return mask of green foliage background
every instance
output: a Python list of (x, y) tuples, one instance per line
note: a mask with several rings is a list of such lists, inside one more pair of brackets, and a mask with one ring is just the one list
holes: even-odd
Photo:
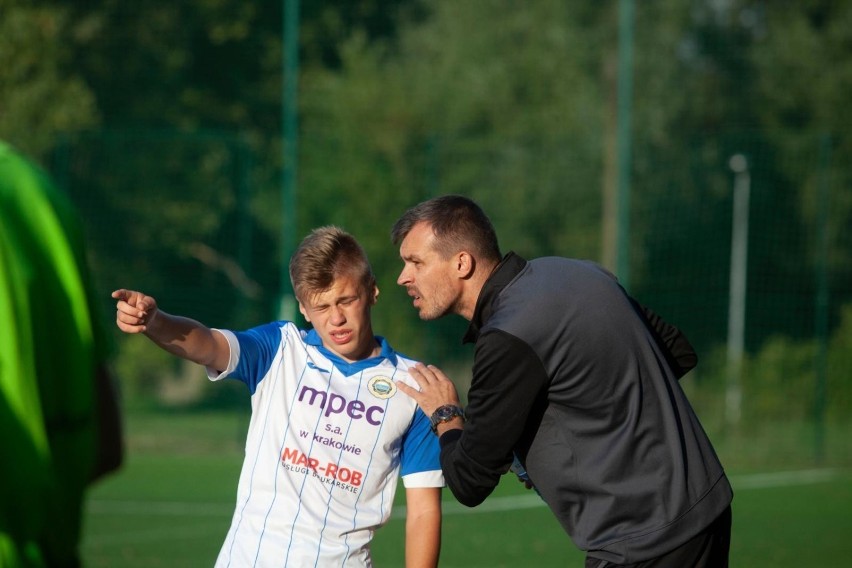
[[(457, 319), (421, 324), (395, 281), (400, 265), (388, 236), (392, 223), (405, 208), (435, 194), (461, 193), (479, 200), (496, 224), (502, 247), (530, 257), (555, 254), (595, 259), (613, 268), (617, 117), (618, 57), (618, 2), (473, 0), (334, 0), (301, 3), (298, 186), (295, 226), (282, 226), (282, 1), (154, 0), (142, 4), (117, 0), (0, 0), (0, 136), (40, 161), (76, 201), (88, 227), (92, 263), (103, 291), (105, 322), (112, 310), (108, 291), (121, 286), (142, 289), (157, 297), (164, 309), (200, 319), (211, 326), (240, 328), (273, 319), (282, 286), (283, 234), (300, 238), (316, 225), (338, 223), (359, 237), (372, 258), (382, 292), (375, 327), (403, 352), (448, 367), (464, 388), (470, 351), (459, 344), (465, 323)], [(851, 444), (826, 442), (823, 427), (847, 424), (852, 402), (848, 337), (852, 337), (852, 190), (850, 89), (852, 84), (852, 4), (819, 0), (798, 2), (661, 0), (636, 3), (631, 134), (630, 292), (687, 332), (701, 354), (701, 366), (684, 382), (706, 426), (720, 437), (795, 420), (807, 434), (804, 455), (846, 463), (852, 461)], [(733, 173), (728, 162), (735, 153), (747, 157), (752, 182), (743, 421), (732, 434), (723, 420)], [(206, 386), (200, 370), (177, 364), (137, 338), (116, 337), (115, 368), (123, 383), (126, 404), (198, 406), (247, 403), (245, 392)]]

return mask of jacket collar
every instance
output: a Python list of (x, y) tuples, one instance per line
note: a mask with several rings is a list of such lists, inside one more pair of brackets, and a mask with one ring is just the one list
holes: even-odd
[(506, 286), (522, 271), (527, 264), (526, 260), (513, 252), (508, 252), (495, 268), (483, 286), (476, 303), (474, 313), (466, 333), (463, 338), (463, 343), (472, 343), (478, 339), (480, 331), (493, 313), (495, 300)]

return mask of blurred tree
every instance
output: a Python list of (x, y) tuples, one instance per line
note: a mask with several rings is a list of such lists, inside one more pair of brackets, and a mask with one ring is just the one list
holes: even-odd
[[(770, 9), (761, 3), (753, 2), (746, 4), (763, 17), (761, 32), (750, 54), (754, 66), (760, 69), (756, 82), (761, 104), (755, 110), (762, 127), (777, 132), (776, 143), (783, 157), (777, 166), (787, 175), (806, 156), (817, 166), (795, 196), (795, 206), (809, 226), (808, 234), (815, 239), (819, 224), (826, 222), (829, 267), (832, 285), (852, 281), (852, 233), (848, 229), (852, 224), (852, 168), (844, 157), (852, 154), (852, 113), (849, 108), (849, 94), (852, 90), (852, 3), (810, 0), (798, 3), (783, 3)], [(818, 159), (814, 157), (814, 132), (826, 136), (827, 154)], [(830, 216), (822, 220), (820, 213), (823, 183), (829, 184)], [(851, 300), (847, 290), (842, 302)], [(810, 243), (815, 249), (819, 243)]]
[(300, 5), (302, 13), (301, 38), (304, 60), (308, 66), (316, 66), (332, 69), (339, 69), (342, 63), (341, 47), (354, 35), (361, 35), (369, 42), (379, 41), (394, 42), (398, 34), (398, 26), (401, 21), (417, 21), (424, 18), (428, 12), (428, 2), (424, 0), (331, 0), (322, 2), (303, 1)]
[[(406, 207), (437, 193), (463, 193), (478, 199), (493, 216), (504, 248), (527, 255), (556, 254), (601, 259), (602, 188), (612, 184), (618, 3), (546, 0), (523, 4), (506, 0), (330, 0), (301, 3), (301, 132), (298, 235), (321, 223), (339, 223), (358, 235), (373, 258), (384, 295), (378, 325), (431, 354), (457, 348), (457, 324), (440, 322), (425, 337), (395, 280), (400, 265), (387, 237), (391, 224)], [(28, 152), (47, 156), (61, 134), (95, 126), (103, 130), (78, 137), (68, 171), (77, 198), (90, 204), (101, 248), (96, 264), (115, 278), (129, 276), (190, 296), (174, 283), (177, 270), (198, 270), (198, 310), (227, 304), (229, 319), (252, 313), (239, 305), (233, 279), (223, 268), (239, 256), (237, 220), (250, 214), (252, 247), (246, 269), (268, 305), (279, 288), (281, 124), (281, 1), (194, 0), (130, 3), (119, 0), (0, 0), (0, 134)], [(711, 344), (725, 334), (732, 175), (727, 163), (732, 153), (746, 152), (752, 167), (756, 216), (752, 234), (762, 253), (752, 259), (767, 281), (750, 293), (790, 300), (794, 310), (807, 312), (812, 284), (819, 184), (831, 184), (829, 279), (835, 283), (852, 281), (851, 193), (852, 167), (840, 158), (851, 153), (846, 102), (852, 75), (852, 4), (824, 0), (772, 3), (761, 0), (636, 2), (630, 291)], [(749, 301), (750, 315), (768, 322), (752, 347), (774, 331), (808, 333), (773, 302)], [(819, 131), (830, 134), (829, 152), (817, 158)], [(254, 188), (248, 205), (234, 196), (240, 185)], [(127, 259), (127, 249), (152, 251)], [(832, 175), (813, 165), (823, 159)]]
[[(634, 189), (633, 234), (634, 293), (675, 318), (695, 327), (691, 335), (702, 345), (719, 341), (726, 332), (732, 177), (728, 162), (733, 153), (747, 156), (752, 182), (748, 316), (750, 349), (757, 349), (766, 339), (780, 332), (796, 337), (808, 336), (814, 329), (800, 322), (813, 320), (816, 263), (820, 255), (817, 226), (828, 222), (831, 264), (828, 278), (835, 285), (852, 280), (847, 254), (852, 243), (842, 227), (850, 225), (851, 198), (847, 190), (852, 170), (838, 158), (850, 149), (846, 125), (850, 118), (841, 94), (849, 89), (852, 50), (852, 6), (836, 2), (768, 3), (757, 0), (727, 2), (662, 2), (640, 5), (637, 14)], [(826, 220), (819, 217), (826, 197), (819, 184), (830, 184), (831, 213)], [(704, 301), (696, 305), (686, 290), (693, 281)], [(822, 133), (832, 134), (827, 154), (821, 147)], [(672, 258), (695, 260), (671, 263)], [(831, 320), (836, 323), (839, 315), (835, 309)], [(848, 301), (848, 292), (836, 304)]]
[(74, 39), (89, 33), (87, 27), (70, 18), (68, 7), (21, 0), (0, 0), (0, 78), (0, 136), (26, 153), (43, 161), (53, 147), (59, 134), (97, 125), (99, 116), (94, 94), (64, 47)]
[(377, 318), (388, 318), (379, 329), (390, 328), (419, 343), (419, 353), (447, 353), (459, 344), (458, 323), (430, 323), (435, 335), (424, 336), (412, 322), (416, 317), (400, 290), (392, 290), (400, 264), (388, 238), (391, 224), (406, 207), (437, 193), (462, 193), (478, 199), (493, 217), (504, 246), (528, 255), (558, 253), (586, 257), (597, 256), (600, 217), (599, 179), (602, 141), (598, 52), (604, 35), (592, 23), (599, 14), (582, 2), (544, 1), (522, 6), (510, 1), (494, 0), (479, 2), (432, 2), (429, 13), (402, 22), (394, 41), (369, 41), (361, 34), (343, 45), (340, 69), (308, 69), (303, 94), (302, 185), (311, 189), (302, 201), (309, 220), (335, 219), (366, 240), (385, 286), (384, 309), (377, 310)]
[[(145, 259), (145, 277), (168, 281), (172, 271), (152, 266), (175, 267), (186, 260), (187, 237), (210, 243), (234, 217), (234, 195), (214, 183), (193, 164), (221, 164), (207, 173), (233, 172), (235, 155), (222, 155), (222, 145), (209, 142), (211, 138), (223, 139), (238, 131), (254, 156), (250, 184), (254, 189), (249, 211), (255, 224), (254, 238), (271, 246), (255, 247), (251, 264), (264, 270), (255, 276), (269, 298), (279, 290), (277, 264), (281, 263), (277, 240), (281, 221), (280, 196), (281, 130), (282, 4), (281, 0), (247, 3), (234, 0), (191, 0), (179, 3), (156, 0), (140, 5), (114, 0), (72, 3), (73, 17), (91, 31), (68, 45), (76, 67), (92, 87), (105, 123), (111, 128), (101, 144), (93, 137), (86, 143), (125, 162), (118, 168), (137, 173), (123, 189), (142, 192), (148, 198), (141, 204), (121, 204), (114, 174), (104, 171), (93, 193), (108, 196), (97, 202), (98, 216), (121, 220), (142, 214), (147, 223), (118, 223), (130, 227), (127, 246), (147, 246), (155, 234), (158, 254)], [(405, 11), (416, 3), (402, 0), (340, 0), (321, 3), (302, 3), (301, 44), (305, 68), (336, 64), (340, 42), (356, 33), (368, 38), (393, 37), (395, 19), (388, 15)], [(297, 233), (304, 234), (314, 224), (303, 221), (301, 198)], [(234, 181), (228, 173), (219, 183)], [(219, 207), (207, 207), (213, 199)], [(109, 146), (121, 138), (115, 149)], [(119, 147), (124, 154), (112, 153)]]

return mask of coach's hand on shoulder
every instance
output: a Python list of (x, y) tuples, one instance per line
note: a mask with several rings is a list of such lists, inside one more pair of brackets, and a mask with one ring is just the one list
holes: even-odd
[(154, 321), (158, 312), (157, 303), (154, 298), (137, 291), (122, 289), (112, 292), (111, 297), (116, 300), (116, 323), (119, 329), (126, 333), (145, 333)]
[(398, 383), (400, 390), (415, 400), (426, 415), (431, 416), (439, 407), (447, 405), (459, 406), (459, 399), (454, 383), (438, 368), (432, 365), (425, 365), (419, 362), (409, 369), (409, 373), (419, 386), (418, 390), (402, 382)]

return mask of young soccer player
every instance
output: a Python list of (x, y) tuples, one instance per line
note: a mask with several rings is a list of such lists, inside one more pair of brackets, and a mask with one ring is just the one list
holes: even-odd
[(394, 351), (384, 338), (372, 334), (371, 311), (379, 293), (367, 256), (354, 237), (335, 227), (323, 227), (306, 236), (290, 261), (290, 276), (301, 313), (314, 329), (302, 330), (291, 322), (276, 321), (245, 331), (213, 330), (198, 322), (161, 311), (154, 298), (137, 291), (117, 290), (111, 296), (117, 300), (117, 325), (124, 333), (142, 333), (166, 351), (205, 366), (211, 381), (231, 377), (245, 382), (251, 393), (252, 410), (234, 517), (215, 566), (371, 566), (369, 543), (375, 530), (388, 520), (399, 474), (407, 491), (406, 566), (436, 566), (439, 553), (441, 520), (440, 489), (444, 483), (439, 464), (439, 448), (427, 417), (396, 386), (401, 382), (416, 386), (407, 370), (415, 363)]

